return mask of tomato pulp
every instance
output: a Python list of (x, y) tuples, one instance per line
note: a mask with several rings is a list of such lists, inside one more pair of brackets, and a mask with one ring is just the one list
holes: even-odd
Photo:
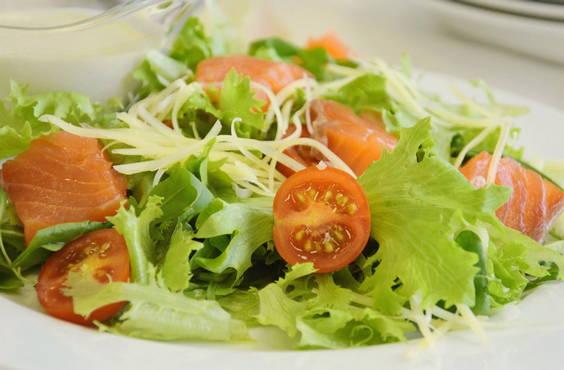
[(78, 271), (84, 266), (88, 266), (88, 270), (99, 282), (106, 283), (110, 281), (128, 282), (130, 274), (128, 251), (123, 237), (113, 229), (104, 229), (88, 233), (69, 243), (62, 249), (51, 256), (42, 267), (36, 286), (36, 292), (41, 306), (52, 316), (82, 325), (91, 326), (93, 321), (103, 321), (108, 319), (119, 311), (126, 302), (119, 302), (99, 308), (86, 318), (74, 313), (72, 298), (64, 295), (61, 289), (64, 285), (70, 271)]
[(283, 259), (290, 264), (312, 262), (319, 273), (331, 272), (346, 266), (356, 259), (367, 243), (370, 233), (370, 213), (367, 198), (362, 188), (355, 179), (344, 171), (329, 167), (323, 169), (313, 166), (292, 175), (284, 182), (276, 194), (273, 207), (274, 219), (274, 241), (276, 249)]

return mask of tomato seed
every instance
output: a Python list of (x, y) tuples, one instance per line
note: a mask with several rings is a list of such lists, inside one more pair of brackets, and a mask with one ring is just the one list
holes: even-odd
[(334, 252), (335, 248), (335, 246), (330, 242), (326, 242), (325, 244), (324, 242), (324, 246), (323, 250), (328, 253)]
[(349, 214), (353, 214), (358, 210), (358, 206), (354, 203), (352, 203), (347, 206), (347, 210)]

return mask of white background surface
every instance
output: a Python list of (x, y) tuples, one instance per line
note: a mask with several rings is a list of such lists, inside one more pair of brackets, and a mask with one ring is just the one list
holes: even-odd
[[(491, 85), (538, 101), (564, 110), (564, 65), (548, 62), (492, 46), (474, 42), (454, 34), (442, 26), (435, 16), (420, 4), (428, 0), (285, 0), (275, 7), (281, 9), (298, 9), (292, 17), (292, 24), (300, 24), (300, 30), (289, 30), (294, 34), (320, 33), (326, 29), (334, 29), (351, 45), (364, 56), (377, 55), (391, 62), (398, 60), (402, 52), (408, 52), (415, 66), (428, 70), (438, 71), (469, 79), (481, 78)], [(266, 1), (271, 6), (275, 1)], [(323, 12), (319, 8), (330, 8)]]
[[(387, 35), (381, 43), (380, 54), (385, 58), (393, 59), (403, 51), (408, 51), (417, 67), (455, 75), (464, 78), (482, 78), (493, 86), (563, 109), (564, 105), (564, 65), (547, 62), (492, 46), (477, 43), (452, 34), (439, 23), (433, 14), (417, 4), (427, 0), (411, 0), (389, 1), (375, 0), (369, 13), (358, 10), (359, 18), (365, 21), (372, 18), (376, 35), (381, 34)], [(376, 5), (386, 3), (382, 8)]]

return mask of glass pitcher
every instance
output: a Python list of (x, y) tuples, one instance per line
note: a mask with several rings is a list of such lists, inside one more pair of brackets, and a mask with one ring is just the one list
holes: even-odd
[(135, 0), (131, 1), (107, 0), (10, 0), (0, 2), (0, 90), (0, 98), (9, 94), (10, 80), (29, 85), (30, 92), (37, 93), (52, 91), (75, 91), (85, 94), (98, 102), (125, 94), (131, 83), (130, 73), (149, 50), (166, 47), (177, 25), (184, 19), (196, 0)]

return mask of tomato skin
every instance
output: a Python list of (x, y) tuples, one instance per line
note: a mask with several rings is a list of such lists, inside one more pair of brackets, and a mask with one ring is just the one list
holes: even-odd
[(292, 175), (284, 182), (276, 194), (273, 207), (274, 221), (273, 237), (276, 249), (282, 258), (291, 265), (312, 261), (318, 273), (332, 272), (346, 266), (355, 260), (364, 248), (369, 238), (371, 218), (367, 199), (363, 189), (353, 177), (341, 170), (329, 167), (322, 170), (313, 166)]
[(104, 321), (117, 313), (126, 302), (120, 302), (104, 306), (96, 310), (86, 318), (74, 312), (72, 298), (64, 295), (60, 289), (64, 284), (71, 269), (78, 270), (81, 266), (86, 265), (90, 267), (98, 281), (106, 283), (109, 276), (113, 282), (125, 282), (129, 280), (130, 272), (128, 250), (123, 238), (115, 229), (104, 229), (88, 233), (69, 243), (62, 249), (51, 256), (42, 267), (35, 287), (39, 303), (49, 314), (63, 320), (86, 326), (92, 326), (93, 321)]

